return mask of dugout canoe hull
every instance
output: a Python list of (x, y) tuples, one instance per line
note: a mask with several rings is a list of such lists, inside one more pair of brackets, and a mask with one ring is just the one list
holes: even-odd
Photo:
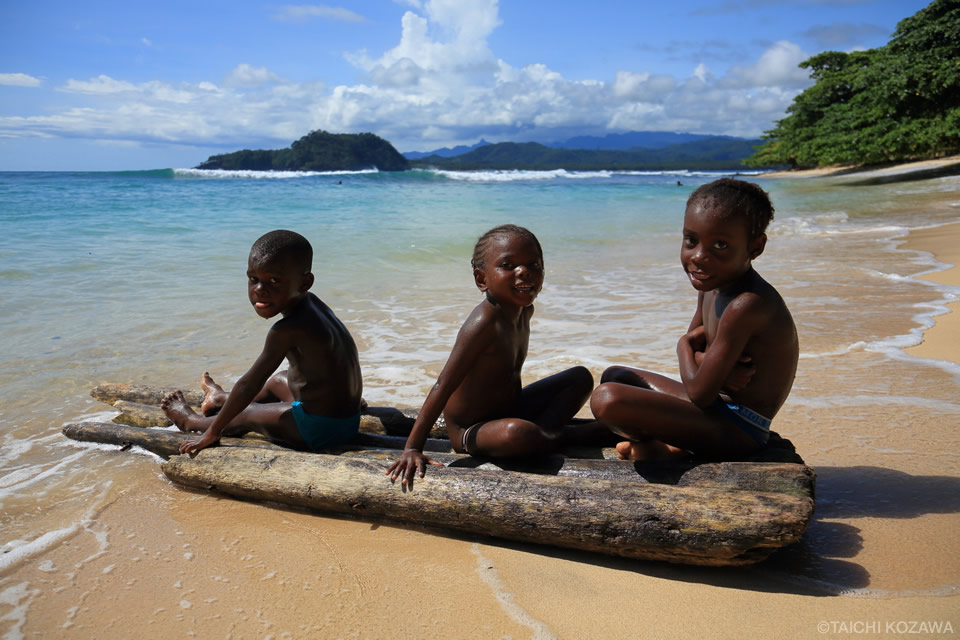
[(809, 467), (793, 462), (688, 462), (678, 465), (656, 465), (610, 460), (573, 460), (559, 456), (491, 468), (487, 462), (451, 453), (435, 454), (448, 466), (434, 467), (408, 491), (390, 482), (383, 472), (397, 451), (370, 450), (348, 451), (335, 455), (297, 452), (249, 438), (224, 438), (220, 447), (209, 448), (192, 457), (176, 455), (177, 447), (187, 436), (178, 432), (102, 423), (67, 424), (63, 433), (72, 439), (142, 446), (170, 459), (163, 464), (163, 472), (176, 483), (199, 490), (209, 490), (240, 498), (275, 502), (308, 509), (380, 521), (391, 521), (631, 558), (714, 566), (751, 564), (800, 539), (813, 515), (815, 474)]

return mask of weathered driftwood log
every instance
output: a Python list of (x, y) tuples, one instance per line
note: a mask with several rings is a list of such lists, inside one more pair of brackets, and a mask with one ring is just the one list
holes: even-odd
[[(164, 396), (177, 389), (134, 384), (103, 383), (91, 389), (91, 396), (118, 409), (121, 413), (112, 420), (116, 423), (142, 427), (169, 426), (171, 422), (159, 407)], [(366, 407), (361, 418), (360, 432), (366, 433), (407, 437), (410, 432), (417, 414), (417, 409), (408, 409), (402, 410), (390, 407)], [(196, 390), (183, 390), (185, 400), (197, 412), (203, 399), (203, 392)], [(429, 434), (430, 438), (442, 439), (447, 438), (446, 428), (439, 424), (435, 424)]]
[[(155, 429), (147, 429), (126, 425), (95, 422), (70, 423), (62, 429), (63, 434), (74, 440), (121, 445), (136, 445), (165, 457), (177, 454), (181, 443), (188, 439), (200, 437), (195, 433), (189, 434), (171, 430)], [(402, 448), (403, 438), (373, 434), (360, 433), (352, 441), (351, 448), (365, 449), (375, 447), (391, 447), (395, 456), (397, 447)], [(287, 451), (293, 451), (278, 444), (271, 443), (257, 434), (248, 434), (241, 438), (223, 437), (220, 443), (225, 446), (267, 446)], [(428, 439), (425, 449), (429, 451), (452, 452), (449, 440), (440, 440)]]
[(812, 517), (813, 499), (788, 493), (768, 493), (599, 479), (566, 478), (501, 471), (435, 467), (408, 492), (386, 479), (382, 462), (348, 457), (238, 447), (206, 449), (193, 458), (178, 455), (162, 465), (164, 473), (173, 481), (194, 488), (215, 491), (247, 499), (267, 500), (309, 509), (353, 515), (369, 519), (385, 519), (626, 557), (705, 565), (742, 565), (762, 560), (775, 550), (798, 540)]
[[(164, 396), (177, 389), (173, 387), (166, 388), (135, 384), (127, 384), (105, 383), (95, 387), (91, 391), (91, 396), (100, 401), (113, 405), (119, 400), (145, 405), (159, 406)], [(184, 390), (185, 400), (197, 411), (203, 399), (203, 391)]]
[[(793, 493), (797, 495), (813, 496), (814, 472), (803, 464), (774, 462), (709, 462), (693, 459), (670, 462), (643, 462), (599, 459), (579, 459), (557, 454), (534, 458), (490, 460), (450, 452), (448, 440), (427, 441), (438, 450), (445, 446), (447, 451), (430, 451), (429, 456), (451, 468), (517, 471), (528, 473), (566, 477), (631, 480), (646, 482), (766, 492)], [(139, 446), (166, 458), (177, 454), (181, 443), (197, 435), (170, 430), (146, 429), (103, 423), (87, 422), (66, 425), (63, 434), (73, 439), (109, 444)], [(399, 457), (397, 448), (369, 448), (385, 444), (396, 444), (396, 438), (359, 434), (353, 443), (331, 448), (328, 452), (381, 463), (385, 468)], [(292, 450), (268, 442), (254, 433), (242, 438), (222, 438), (221, 445), (231, 447), (271, 447), (281, 451)]]
[[(813, 497), (815, 482), (814, 470), (804, 464), (773, 462), (699, 462), (692, 460), (668, 463), (631, 461), (607, 459), (584, 459), (553, 455), (537, 458), (510, 460), (492, 460), (476, 458), (461, 454), (436, 452), (428, 456), (450, 468), (510, 471), (564, 477), (590, 479), (629, 480), (683, 486), (759, 492), (787, 493), (802, 497)], [(344, 450), (339, 456), (382, 462), (387, 466), (399, 457), (396, 451), (380, 449)]]
[[(199, 434), (160, 429), (146, 429), (126, 425), (92, 422), (66, 424), (61, 431), (64, 435), (74, 440), (117, 445), (124, 447), (131, 445), (139, 446), (164, 458), (179, 454), (179, 447), (185, 440), (198, 438)], [(225, 437), (220, 440), (220, 445), (226, 447), (241, 447), (270, 448), (282, 451), (291, 451), (286, 448), (263, 439), (252, 437), (237, 438)]]
[(112, 419), (114, 423), (140, 427), (165, 427), (173, 424), (158, 406), (148, 405), (118, 399), (113, 405), (120, 413)]

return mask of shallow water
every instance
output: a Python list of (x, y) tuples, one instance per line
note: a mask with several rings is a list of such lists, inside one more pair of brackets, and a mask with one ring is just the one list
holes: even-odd
[[(159, 473), (153, 456), (117, 455), (113, 448), (74, 444), (59, 434), (63, 423), (112, 417), (110, 408), (91, 399), (87, 392), (101, 381), (193, 386), (204, 369), (227, 384), (242, 374), (261, 348), (267, 325), (250, 310), (245, 291), (245, 260), (252, 240), (271, 228), (292, 228), (314, 245), (315, 290), (349, 326), (360, 348), (367, 400), (373, 405), (418, 406), (448, 354), (460, 323), (479, 299), (468, 266), (473, 243), (484, 230), (507, 221), (527, 226), (539, 236), (548, 273), (535, 315), (525, 377), (529, 381), (577, 363), (589, 366), (596, 379), (609, 363), (632, 364), (676, 375), (675, 346), (697, 302), (679, 267), (679, 228), (689, 191), (717, 174), (568, 172), (275, 174), (165, 171), (115, 173), (0, 173), (0, 268), (4, 364), (0, 373), (0, 590), (8, 588), (2, 574), (83, 528), (131, 479)], [(959, 510), (957, 430), (960, 366), (908, 357), (902, 352), (959, 291), (912, 277), (941, 267), (928, 255), (896, 248), (909, 229), (956, 221), (960, 210), (960, 178), (855, 188), (826, 180), (762, 180), (778, 209), (766, 250), (754, 266), (784, 294), (797, 322), (802, 352), (797, 382), (774, 427), (819, 471), (818, 516), (801, 546), (767, 567), (842, 593), (864, 595), (955, 593), (960, 573), (956, 543), (938, 539), (946, 517), (955, 527)], [(906, 533), (890, 521), (908, 521), (912, 543), (895, 569), (887, 548)]]

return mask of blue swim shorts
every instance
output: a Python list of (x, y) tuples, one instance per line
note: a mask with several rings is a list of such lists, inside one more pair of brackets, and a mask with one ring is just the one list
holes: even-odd
[(311, 450), (316, 451), (332, 445), (341, 444), (353, 438), (358, 432), (361, 417), (359, 411), (356, 415), (346, 418), (334, 418), (309, 414), (304, 410), (300, 401), (293, 401), (292, 406), (292, 412), (299, 432)]
[(746, 433), (762, 446), (768, 443), (770, 430), (771, 420), (744, 406), (727, 402), (720, 398), (714, 403), (713, 407), (721, 417), (733, 423)]

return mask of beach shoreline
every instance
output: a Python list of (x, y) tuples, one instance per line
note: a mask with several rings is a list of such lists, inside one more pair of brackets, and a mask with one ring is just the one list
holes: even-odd
[(766, 178), (790, 179), (797, 178), (851, 177), (860, 179), (874, 177), (895, 176), (903, 180), (927, 177), (932, 177), (934, 171), (940, 170), (951, 171), (960, 171), (960, 154), (937, 158), (907, 162), (894, 163), (887, 165), (859, 165), (855, 164), (839, 165), (807, 169), (791, 169), (766, 173), (757, 177)]
[[(811, 350), (801, 368), (839, 352), (877, 366), (876, 380), (859, 381), (857, 389), (823, 390), (837, 379), (822, 383), (814, 378), (797, 388), (774, 425), (818, 472), (818, 511), (805, 540), (752, 567), (722, 569), (634, 561), (415, 527), (329, 516), (190, 491), (169, 482), (158, 468), (158, 459), (68, 442), (63, 448), (80, 455), (99, 455), (112, 470), (102, 502), (91, 502), (88, 514), (62, 541), (0, 573), (0, 634), (12, 637), (386, 637), (406, 633), (426, 637), (634, 638), (640, 636), (821, 638), (853, 635), (907, 635), (911, 625), (934, 622), (960, 631), (960, 568), (955, 533), (960, 485), (955, 463), (929, 462), (931, 449), (956, 451), (954, 376), (928, 358), (960, 364), (954, 312), (936, 316), (921, 344), (902, 351), (910, 356), (910, 380), (886, 380), (886, 355), (850, 345), (863, 335), (901, 336), (918, 326), (906, 312), (876, 330), (854, 330), (819, 307), (806, 313), (823, 315), (824, 333), (843, 335), (803, 347)], [(942, 299), (960, 283), (960, 222), (913, 230), (891, 243), (889, 231), (867, 251), (865, 261), (877, 272), (863, 275), (881, 282), (912, 278), (932, 283), (927, 300)], [(882, 404), (883, 397), (941, 395), (932, 397), (930, 413), (921, 413), (915, 405)], [(925, 252), (952, 269), (923, 273), (928, 262), (912, 252)], [(831, 406), (827, 391), (856, 397), (847, 407)], [(885, 251), (882, 268), (869, 251)], [(859, 383), (875, 392), (863, 400)], [(797, 299), (803, 282), (789, 291)]]
[[(960, 222), (931, 228), (915, 230), (910, 233), (900, 248), (906, 250), (925, 251), (933, 255), (938, 262), (950, 265), (947, 269), (916, 276), (918, 279), (960, 288)], [(960, 303), (954, 301), (946, 305), (947, 313), (934, 316), (934, 325), (924, 332), (922, 344), (905, 349), (906, 353), (913, 356), (960, 363), (960, 324)]]

